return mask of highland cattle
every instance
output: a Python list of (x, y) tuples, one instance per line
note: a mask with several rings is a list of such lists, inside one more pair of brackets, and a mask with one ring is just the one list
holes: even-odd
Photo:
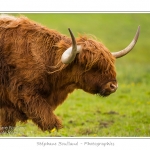
[(71, 30), (69, 29), (71, 38), (56, 31), (43, 26), (25, 17), (17, 17), (2, 15), (0, 17), (0, 132), (7, 132), (15, 127), (18, 121), (25, 122), (29, 119), (33, 121), (40, 129), (44, 131), (54, 129), (52, 128), (60, 129), (62, 126), (61, 122), (53, 112), (57, 107), (58, 105), (62, 104), (67, 97), (67, 95), (77, 89), (81, 89), (86, 92), (93, 94), (97, 94), (101, 96), (107, 96), (116, 91), (118, 86), (116, 78), (115, 59), (123, 56), (130, 52), (136, 43), (139, 35), (140, 28), (139, 26), (135, 36), (130, 44), (124, 49), (120, 51), (112, 53), (100, 42), (90, 37), (82, 36), (75, 38)]

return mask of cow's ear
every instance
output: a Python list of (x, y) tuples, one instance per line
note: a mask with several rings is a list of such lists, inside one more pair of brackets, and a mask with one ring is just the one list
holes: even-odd
[(72, 46), (70, 47), (66, 50), (65, 51), (62, 55), (61, 58), (62, 63), (66, 64), (70, 64), (75, 58), (77, 53), (80, 53), (82, 49), (81, 46), (76, 44), (76, 41), (74, 36), (71, 30), (69, 29), (68, 29), (70, 33), (72, 41)]

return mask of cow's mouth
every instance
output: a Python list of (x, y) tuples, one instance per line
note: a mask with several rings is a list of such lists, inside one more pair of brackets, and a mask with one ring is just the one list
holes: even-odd
[(100, 92), (95, 92), (95, 94), (101, 97), (106, 97), (110, 95), (111, 93), (112, 92), (108, 92), (98, 91)]
[(109, 91), (103, 91), (105, 90), (101, 91), (98, 93), (96, 94), (103, 97), (106, 97), (110, 95), (111, 94), (113, 93)]

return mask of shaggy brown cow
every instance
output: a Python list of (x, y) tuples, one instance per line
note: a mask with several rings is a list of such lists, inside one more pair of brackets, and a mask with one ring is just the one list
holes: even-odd
[(25, 17), (20, 17), (18, 18), (11, 16), (4, 15), (0, 17), (0, 130), (6, 132), (15, 127), (17, 121), (26, 122), (29, 118), (44, 131), (53, 129), (54, 128), (59, 129), (62, 127), (61, 122), (55, 115), (53, 112), (59, 104), (63, 103), (69, 93), (73, 92), (74, 89), (82, 89), (87, 92), (94, 94), (98, 94), (102, 96), (107, 96), (116, 91), (117, 87), (116, 74), (114, 63), (116, 58), (120, 57), (128, 53), (134, 46), (138, 38), (139, 32), (139, 28), (133, 40), (128, 47), (119, 52), (111, 53), (109, 51), (103, 44), (91, 38), (83, 36), (75, 39), (70, 29), (69, 30), (71, 38), (61, 34), (58, 32), (42, 26), (32, 21)]

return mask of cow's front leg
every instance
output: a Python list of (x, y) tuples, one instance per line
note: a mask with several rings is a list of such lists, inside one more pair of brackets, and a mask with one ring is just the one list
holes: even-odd
[(19, 105), (21, 106), (19, 106), (28, 117), (30, 119), (36, 124), (39, 125), (37, 126), (43, 130), (43, 131), (48, 130), (52, 130), (54, 128), (58, 129), (62, 128), (62, 126), (61, 122), (53, 112), (53, 108), (48, 104), (46, 99), (45, 99), (37, 93), (31, 93), (27, 92), (29, 93), (23, 96), (24, 97), (21, 101)]

